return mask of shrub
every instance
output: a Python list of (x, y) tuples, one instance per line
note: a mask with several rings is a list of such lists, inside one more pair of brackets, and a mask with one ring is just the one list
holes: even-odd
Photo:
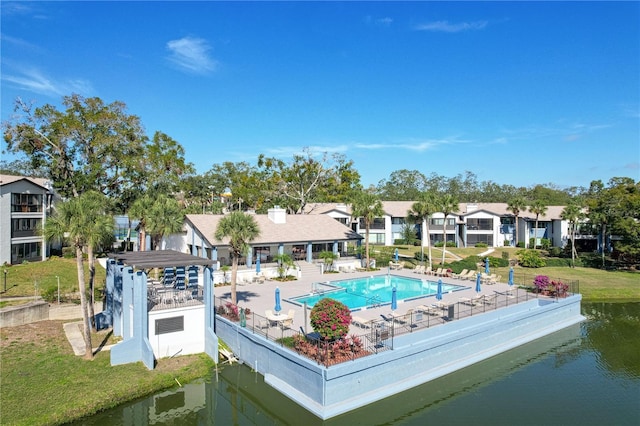
[(559, 247), (551, 247), (547, 250), (549, 251), (549, 255), (553, 257), (560, 257), (562, 254), (562, 249)]
[(546, 238), (542, 238), (541, 241), (541, 246), (543, 250), (549, 250), (549, 249), (551, 246), (551, 242), (550, 240)]
[(534, 268), (543, 267), (546, 265), (545, 260), (541, 258), (539, 252), (535, 250), (531, 249), (523, 249), (517, 251), (518, 261), (521, 266)]
[(509, 257), (509, 252), (504, 251), (502, 252), (501, 253), (501, 258), (507, 261), (509, 261), (510, 255)]
[(551, 282), (548, 276), (544, 275), (537, 275), (534, 279), (533, 284), (537, 291), (541, 292), (548, 289), (547, 288), (551, 285)]
[(478, 248), (486, 248), (489, 246), (485, 243), (479, 242), (475, 244), (475, 247)]
[(571, 265), (571, 259), (563, 258), (549, 258), (545, 259), (545, 266), (552, 267), (570, 267)]
[(313, 329), (317, 332), (326, 340), (333, 340), (340, 339), (348, 333), (351, 320), (351, 313), (348, 307), (339, 301), (329, 298), (324, 298), (315, 304), (310, 314), (310, 319)]
[(75, 258), (75, 248), (73, 247), (63, 247), (62, 250), (62, 256), (65, 258)]
[(508, 267), (509, 265), (509, 259), (500, 258), (494, 257), (488, 257), (489, 261), (490, 267)]
[(460, 273), (464, 269), (473, 270), (477, 270), (477, 264), (483, 260), (479, 257), (474, 255), (475, 256), (469, 256), (461, 260), (452, 262), (448, 266), (456, 273)]
[(524, 242), (518, 242), (516, 245), (517, 248), (524, 248), (525, 246)]
[(511, 246), (511, 244), (510, 240), (504, 240), (503, 244), (506, 248), (507, 247)]

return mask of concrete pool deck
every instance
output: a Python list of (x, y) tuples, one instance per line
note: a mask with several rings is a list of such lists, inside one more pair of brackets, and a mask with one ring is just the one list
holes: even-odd
[[(277, 286), (280, 290), (282, 312), (287, 313), (291, 308), (296, 311), (293, 324), (290, 328), (298, 331), (302, 325), (307, 330), (311, 325), (304, 325), (304, 307), (286, 300), (298, 296), (311, 294), (313, 283), (362, 278), (374, 276), (385, 276), (389, 273), (386, 267), (376, 271), (362, 271), (321, 274), (319, 268), (317, 273), (305, 273), (298, 280), (283, 282), (268, 280), (263, 283), (254, 283), (237, 285), (237, 300), (240, 307), (248, 308), (259, 315), (265, 316), (265, 310), (273, 310), (275, 306), (275, 290)], [(412, 269), (392, 270), (389, 274), (409, 278), (427, 280), (435, 282), (442, 278), (444, 284), (453, 284), (469, 288), (443, 294), (442, 302), (446, 304), (456, 303), (462, 298), (471, 298), (477, 295), (474, 281), (414, 273)], [(380, 320), (382, 315), (388, 315), (391, 311), (390, 303), (379, 307), (358, 310), (353, 314), (365, 320)], [(409, 309), (415, 309), (421, 305), (429, 305), (436, 302), (435, 295), (406, 301), (398, 300), (398, 308), (395, 312), (402, 315)], [(481, 294), (492, 294), (496, 291), (503, 293), (514, 288), (506, 283), (499, 283), (488, 285), (483, 285)], [(215, 286), (214, 296), (230, 301), (230, 286)], [(361, 333), (362, 329), (352, 323), (350, 333)]]

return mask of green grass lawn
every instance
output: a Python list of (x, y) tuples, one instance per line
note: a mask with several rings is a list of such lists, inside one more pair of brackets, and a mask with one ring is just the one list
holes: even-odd
[[(0, 381), (3, 389), (0, 393), (1, 423), (10, 425), (60, 424), (169, 388), (210, 375), (214, 363), (206, 354), (192, 355), (159, 360), (155, 369), (150, 371), (141, 362), (111, 367), (109, 352), (99, 352), (93, 361), (87, 361), (74, 355), (64, 333), (61, 321), (44, 321), (19, 327), (2, 328), (0, 336), (0, 349), (2, 356), (0, 371)], [(96, 342), (106, 339), (106, 335), (101, 338), (97, 336)]]
[[(32, 262), (10, 266), (4, 266), (2, 270), (7, 270), (7, 293), (2, 293), (2, 297), (28, 296), (41, 295), (48, 289), (54, 289), (57, 293), (58, 280), (59, 276), (61, 294), (76, 293), (78, 289), (78, 278), (75, 258), (71, 259), (56, 257), (52, 257), (44, 262)], [(96, 271), (95, 284), (97, 289), (104, 288), (106, 272), (96, 261)], [(4, 276), (0, 276), (0, 290), (4, 292)], [(88, 282), (88, 262), (85, 260), (85, 278)]]

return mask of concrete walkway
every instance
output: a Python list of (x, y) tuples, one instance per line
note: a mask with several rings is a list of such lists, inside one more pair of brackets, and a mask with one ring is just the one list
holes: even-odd
[(82, 321), (76, 321), (78, 322), (65, 323), (63, 327), (68, 340), (73, 350), (75, 355), (80, 356), (84, 356), (86, 352), (84, 339), (82, 333), (80, 329), (82, 326)]

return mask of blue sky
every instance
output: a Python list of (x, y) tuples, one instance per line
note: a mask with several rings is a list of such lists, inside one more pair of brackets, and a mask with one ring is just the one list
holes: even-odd
[(289, 160), (305, 146), (320, 152), (340, 152), (353, 161), (365, 185), (376, 184), (396, 170), (407, 169), (452, 177), (469, 169), (481, 179), (520, 186), (551, 182), (559, 186), (588, 186), (591, 180), (625, 176), (640, 180), (640, 2), (529, 2), (403, 2), (9, 2), (1, 1), (1, 80), (2, 120), (9, 117), (15, 97), (59, 106), (62, 96), (73, 93), (127, 103), (129, 113), (139, 115), (150, 137), (158, 129), (180, 142), (199, 173), (208, 171), (214, 163), (245, 161), (253, 163), (260, 153)]

